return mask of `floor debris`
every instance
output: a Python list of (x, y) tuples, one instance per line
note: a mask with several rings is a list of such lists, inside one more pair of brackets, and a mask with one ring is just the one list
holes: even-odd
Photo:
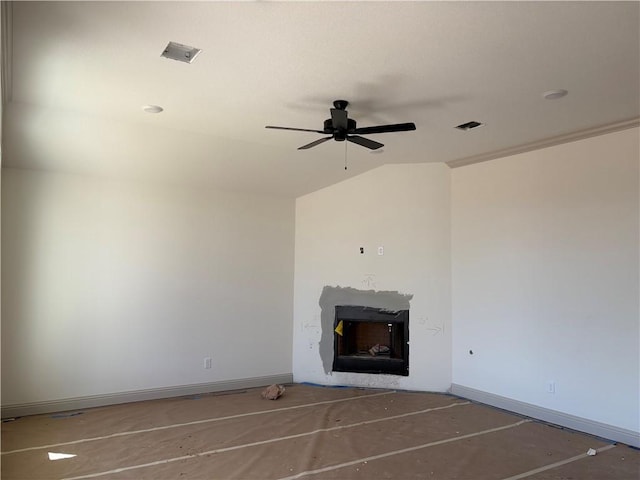
[(274, 384), (269, 386), (262, 391), (262, 398), (271, 400), (275, 400), (279, 398), (285, 391), (284, 385)]

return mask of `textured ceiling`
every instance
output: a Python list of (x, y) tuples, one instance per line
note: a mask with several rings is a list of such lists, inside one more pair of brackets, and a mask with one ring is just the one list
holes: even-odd
[[(630, 121), (640, 117), (640, 2), (378, 2), (14, 2), (11, 9), (11, 88), (3, 125), (3, 165), (177, 184), (204, 185), (289, 196), (301, 195), (386, 163), (429, 162), (457, 162), (561, 136)], [(320, 137), (314, 133), (267, 130), (265, 124), (321, 129), (334, 99), (350, 100), (349, 115), (362, 126), (413, 121), (417, 131), (372, 135), (368, 137), (386, 144), (381, 152), (332, 141), (303, 152), (295, 149)], [(192, 65), (159, 56), (169, 40), (203, 49)], [(541, 93), (556, 88), (568, 89), (569, 95), (557, 101), (543, 100)], [(475, 119), (487, 126), (464, 133), (452, 127)], [(165, 112), (153, 116), (142, 111), (143, 104), (160, 104)], [(350, 169), (344, 171), (345, 155)]]

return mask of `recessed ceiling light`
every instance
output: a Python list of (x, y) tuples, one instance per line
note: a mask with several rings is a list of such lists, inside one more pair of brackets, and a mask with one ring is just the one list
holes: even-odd
[(469, 121), (471, 122), (464, 123), (457, 126), (454, 128), (466, 131), (480, 127), (485, 125), (484, 124), (480, 122), (474, 121)]
[(187, 63), (192, 63), (196, 57), (201, 51), (201, 49), (181, 44), (174, 42), (169, 42), (163, 51), (161, 56), (175, 60)]
[(142, 110), (146, 112), (147, 113), (159, 113), (163, 111), (163, 109), (161, 106), (155, 105), (146, 105), (142, 107)]
[(567, 95), (569, 91), (562, 89), (554, 89), (556, 90), (551, 90), (543, 93), (542, 95), (545, 99), (549, 100), (553, 100), (561, 98)]

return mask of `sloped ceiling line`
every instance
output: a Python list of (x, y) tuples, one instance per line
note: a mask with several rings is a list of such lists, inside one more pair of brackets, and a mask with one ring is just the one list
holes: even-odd
[(0, 13), (1, 19), (1, 49), (0, 53), (1, 57), (1, 80), (2, 100), (4, 106), (11, 100), (12, 92), (12, 18), (13, 2), (3, 1), (1, 4), (1, 9)]

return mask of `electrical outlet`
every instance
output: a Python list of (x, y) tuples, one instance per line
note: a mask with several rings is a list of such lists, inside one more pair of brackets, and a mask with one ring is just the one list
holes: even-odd
[(212, 358), (210, 357), (205, 357), (204, 360), (204, 368), (207, 369), (211, 369), (212, 367)]
[(546, 389), (547, 393), (554, 394), (555, 394), (555, 392), (556, 386), (554, 381), (548, 381), (546, 384)]
[(378, 249), (378, 255), (384, 255), (384, 248), (383, 246), (379, 246)]

